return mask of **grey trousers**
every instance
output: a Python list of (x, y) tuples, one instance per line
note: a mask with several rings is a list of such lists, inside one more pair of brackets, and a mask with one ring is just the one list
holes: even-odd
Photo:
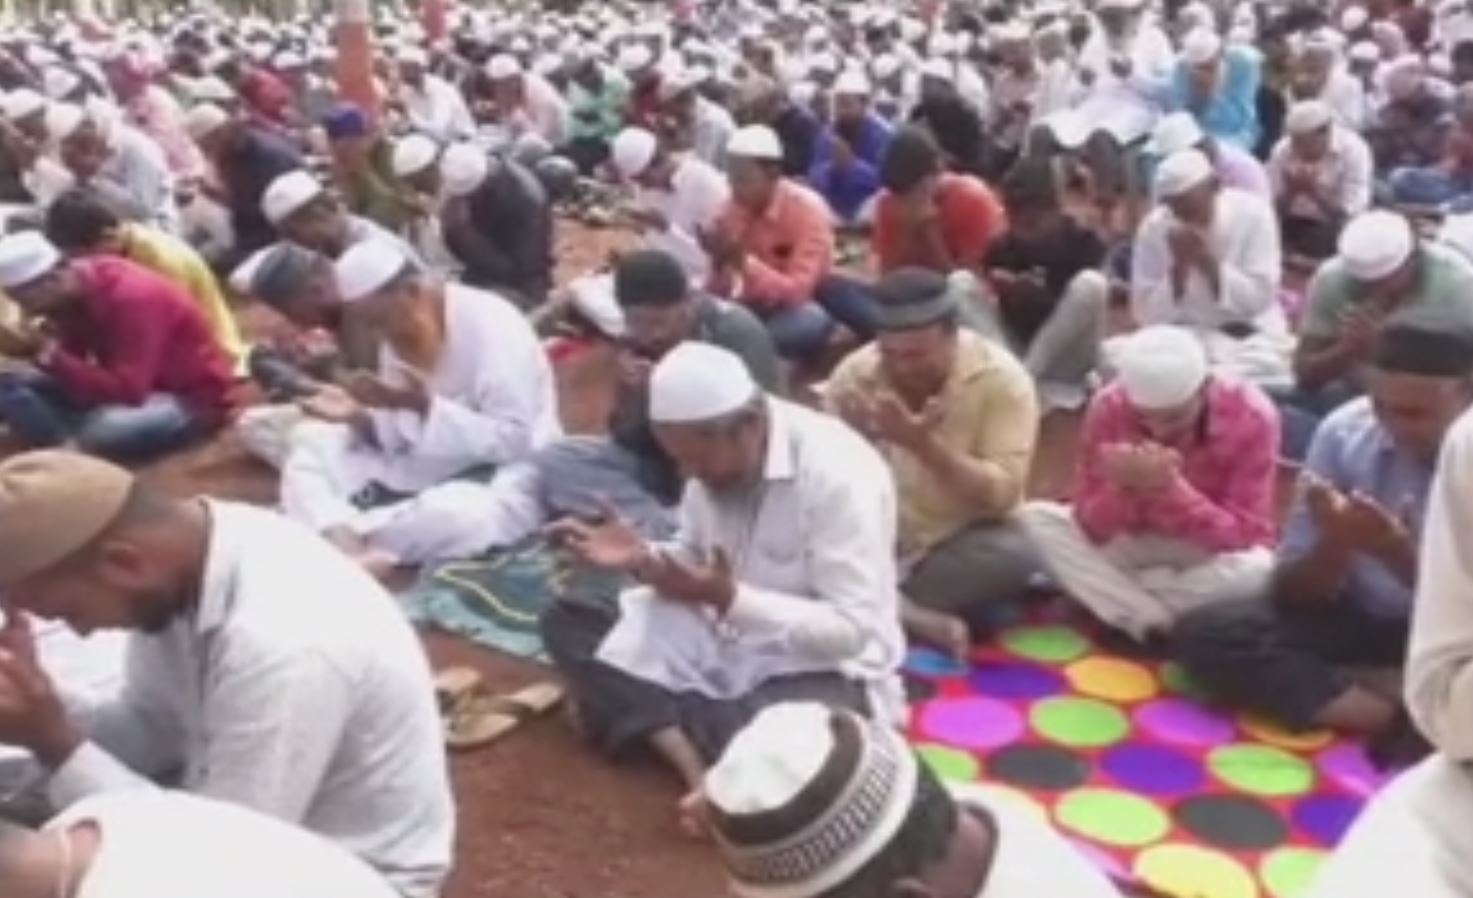
[(919, 559), (901, 584), (901, 591), (908, 599), (923, 608), (959, 617), (976, 627), (985, 628), (990, 608), (1022, 599), (1034, 576), (1042, 570), (1041, 563), (1026, 534), (1015, 521), (975, 523), (945, 540)]
[(996, 301), (984, 292), (968, 311), (964, 321), (979, 333), (1013, 349), (1038, 384), (1082, 385), (1098, 365), (1108, 306), (1109, 282), (1102, 272), (1089, 270), (1081, 272), (1072, 279), (1051, 315), (1030, 343), (1024, 346), (1007, 330)]

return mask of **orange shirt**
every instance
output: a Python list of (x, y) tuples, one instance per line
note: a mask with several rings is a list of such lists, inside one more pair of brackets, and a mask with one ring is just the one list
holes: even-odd
[(759, 307), (791, 305), (811, 300), (819, 282), (830, 272), (834, 257), (834, 238), (830, 214), (824, 201), (812, 190), (784, 178), (778, 185), (773, 200), (761, 214), (754, 215), (733, 200), (728, 202), (716, 225), (725, 233), (734, 236), (747, 251), (740, 286), (713, 274), (711, 290), (725, 295), (740, 294), (736, 298)]
[[(988, 185), (977, 177), (947, 172), (941, 175), (936, 194), (936, 202), (942, 238), (955, 267), (975, 268), (981, 265), (991, 244), (1007, 230), (1006, 209)], [(923, 257), (907, 237), (899, 198), (887, 190), (879, 195), (875, 211), (872, 243), (881, 273), (904, 267), (920, 267), (948, 273), (952, 265), (945, 264), (945, 260)]]

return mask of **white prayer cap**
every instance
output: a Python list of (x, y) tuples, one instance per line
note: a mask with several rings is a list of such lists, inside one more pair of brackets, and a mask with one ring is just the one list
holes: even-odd
[[(306, 61), (302, 55), (292, 50), (286, 50), (277, 54), (273, 60), (273, 67), (281, 72), (305, 67)], [(399, 54), (402, 59), (403, 51)]]
[(924, 62), (921, 69), (922, 75), (944, 81), (953, 82), (956, 76), (956, 66), (949, 60), (938, 58), (931, 58)]
[(53, 244), (38, 231), (26, 231), (0, 238), (0, 289), (12, 289), (24, 286), (47, 274), (61, 263), (63, 257)]
[(236, 100), (236, 93), (223, 79), (213, 76), (209, 76), (191, 81), (186, 89), (192, 98), (199, 102), (226, 103)]
[(1213, 176), (1215, 172), (1214, 167), (1205, 154), (1195, 149), (1186, 149), (1168, 156), (1160, 163), (1155, 176), (1154, 184), (1156, 196), (1160, 199), (1166, 199), (1178, 196), (1202, 184)]
[(658, 140), (654, 134), (642, 128), (631, 127), (621, 130), (613, 140), (610, 151), (611, 159), (616, 170), (625, 178), (635, 177), (643, 173), (654, 159), (658, 146)]
[(398, 62), (402, 65), (411, 65), (424, 66), (428, 64), (428, 57), (425, 51), (421, 47), (411, 46), (400, 50), (397, 56)]
[(1215, 31), (1199, 27), (1190, 32), (1184, 40), (1181, 52), (1182, 61), (1191, 66), (1202, 66), (1218, 59), (1223, 49), (1222, 39)]
[(1020, 22), (1011, 21), (991, 26), (987, 33), (991, 44), (1018, 43), (1029, 41), (1030, 35), (1027, 27)]
[(944, 57), (952, 55), (956, 52), (956, 43), (951, 35), (943, 31), (936, 31), (928, 40), (926, 49), (929, 56)]
[(617, 338), (624, 335), (626, 326), (623, 311), (616, 299), (613, 275), (608, 273), (578, 278), (568, 285), (572, 306), (606, 337)]
[(784, 156), (781, 141), (772, 129), (764, 125), (749, 125), (738, 129), (728, 141), (727, 156), (772, 161), (782, 160)]
[(1098, 9), (1137, 10), (1142, 4), (1143, 0), (1098, 0)]
[(1462, 254), (1465, 260), (1473, 263), (1473, 213), (1450, 215), (1445, 218), (1437, 236), (1437, 241), (1455, 249)]
[(1408, 261), (1415, 247), (1414, 233), (1408, 220), (1400, 214), (1385, 210), (1371, 210), (1356, 216), (1343, 229), (1338, 241), (1337, 253), (1346, 273), (1356, 280), (1367, 282), (1377, 281), (1395, 272)]
[(641, 70), (652, 64), (654, 60), (653, 53), (645, 43), (628, 43), (621, 49), (616, 59), (616, 66), (625, 73), (633, 73)]
[(870, 82), (863, 72), (853, 69), (849, 69), (842, 73), (834, 84), (833, 91), (834, 95), (859, 96), (867, 97), (871, 95), (872, 89)]
[(490, 173), (490, 159), (486, 150), (476, 145), (468, 143), (458, 143), (445, 150), (440, 159), (440, 171), (446, 192), (453, 197), (463, 197), (473, 192), (480, 187)]
[(280, 244), (273, 244), (253, 253), (235, 267), (228, 275), (227, 282), (231, 289), (243, 296), (250, 295), (258, 272), (266, 260)]
[(1204, 133), (1196, 119), (1190, 112), (1178, 111), (1163, 117), (1154, 128), (1145, 149), (1148, 154), (1163, 158), (1185, 150), (1196, 148), (1204, 138)]
[(42, 81), (42, 88), (46, 95), (53, 99), (61, 99), (70, 94), (82, 85), (82, 79), (78, 74), (69, 69), (61, 67), (50, 67), (43, 72)]
[(400, 139), (395, 143), (391, 158), (391, 166), (396, 177), (402, 178), (415, 175), (431, 167), (436, 162), (439, 152), (439, 145), (431, 138), (422, 134), (410, 134)]
[(1043, 125), (1047, 127), (1060, 147), (1066, 150), (1076, 150), (1083, 146), (1090, 136), (1090, 127), (1084, 116), (1075, 109), (1069, 108), (1052, 114), (1043, 121)]
[(1171, 409), (1183, 405), (1195, 395), (1209, 376), (1209, 363), (1202, 342), (1191, 331), (1172, 325), (1156, 325), (1139, 330), (1125, 337), (1118, 361), (1119, 382), (1129, 402), (1138, 409), (1151, 410)]
[(657, 423), (686, 423), (711, 420), (731, 414), (748, 405), (760, 392), (744, 362), (730, 351), (707, 343), (690, 341), (680, 344), (664, 356), (651, 372), (649, 383), (650, 419)]
[(199, 141), (230, 122), (230, 115), (223, 109), (217, 105), (208, 103), (192, 107), (186, 115), (184, 122), (185, 131), (192, 140)]
[[(921, 773), (918, 760), (895, 729), (867, 721), (856, 714), (810, 701), (766, 707), (733, 739), (703, 782), (703, 792), (717, 836), (715, 842), (731, 877), (735, 893), (743, 898), (816, 898), (847, 882), (895, 840), (914, 805)], [(728, 829), (742, 833), (740, 840), (725, 838)]]
[(413, 264), (396, 242), (381, 238), (373, 238), (353, 244), (334, 264), (334, 277), (339, 296), (344, 303), (355, 303), (371, 296), (395, 280)]
[(882, 80), (887, 80), (899, 71), (902, 65), (901, 60), (895, 54), (885, 53), (874, 58), (871, 63), (872, 72), (875, 78)]
[(1422, 82), (1425, 75), (1425, 67), (1421, 58), (1413, 54), (1405, 54), (1387, 63), (1382, 76), (1386, 93), (1393, 99), (1404, 99), (1412, 95)]
[(262, 212), (273, 226), (279, 226), (298, 211), (324, 194), (325, 189), (322, 183), (308, 171), (296, 170), (279, 176), (270, 183), (262, 197)]
[(1348, 57), (1353, 61), (1365, 63), (1374, 63), (1379, 61), (1381, 57), (1381, 49), (1372, 41), (1360, 41), (1351, 46)]
[(20, 88), (4, 94), (0, 99), (0, 110), (6, 119), (13, 122), (44, 112), (48, 104), (46, 98), (36, 91), (26, 88)]
[(493, 80), (502, 80), (514, 77), (523, 73), (522, 63), (514, 56), (505, 53), (493, 56), (486, 65), (486, 75)]
[(809, 73), (815, 73), (836, 74), (839, 70), (839, 62), (831, 53), (819, 53), (812, 56), (807, 63), (807, 69)]
[(77, 132), (87, 120), (87, 114), (80, 105), (68, 103), (53, 103), (48, 108), (46, 114), (46, 127), (49, 138), (53, 141), (59, 142), (64, 141)]
[(1297, 102), (1289, 110), (1285, 119), (1285, 131), (1291, 135), (1303, 135), (1313, 133), (1331, 124), (1333, 120), (1333, 112), (1330, 106), (1322, 100), (1314, 99)]
[(1342, 32), (1351, 33), (1358, 31), (1365, 26), (1369, 19), (1369, 13), (1364, 7), (1357, 5), (1346, 8), (1341, 15), (1340, 22), (1340, 28)]

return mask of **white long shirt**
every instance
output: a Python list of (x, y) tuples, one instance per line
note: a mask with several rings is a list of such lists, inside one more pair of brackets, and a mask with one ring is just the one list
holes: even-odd
[(1419, 573), (1413, 610), (1405, 691), (1407, 707), (1420, 729), (1441, 753), (1457, 763), (1473, 760), (1473, 414), (1464, 414), (1445, 439), (1424, 523)]
[(878, 716), (898, 719), (904, 708), (896, 671), (904, 656), (894, 556), (897, 508), (892, 478), (880, 454), (842, 421), (769, 397), (770, 433), (760, 486), (737, 497), (718, 494), (695, 482), (688, 484), (680, 508), (681, 527), (676, 542), (662, 549), (693, 559), (709, 559), (718, 548), (725, 551), (737, 583), (735, 597), (724, 617), (661, 597), (643, 586), (622, 595), (623, 616), (600, 648), (598, 657), (622, 670), (675, 691), (695, 691), (714, 698), (739, 698), (774, 677), (809, 672), (839, 672), (868, 686)]
[(678, 260), (694, 283), (703, 281), (709, 271), (709, 261), (698, 235), (714, 228), (730, 197), (730, 187), (725, 175), (700, 158), (687, 154), (678, 161), (669, 190), (642, 188), (637, 199), (646, 206), (661, 213), (668, 224), (665, 230), (648, 234), (645, 239), (648, 245), (668, 252)]
[(461, 92), (446, 80), (434, 75), (425, 75), (422, 87), (418, 90), (406, 83), (400, 86), (401, 96), (409, 123), (416, 130), (442, 142), (450, 142), (470, 138), (475, 132), (475, 123)]
[[(1312, 164), (1317, 193), (1328, 200), (1342, 216), (1354, 216), (1367, 209), (1371, 203), (1374, 175), (1374, 165), (1370, 148), (1360, 135), (1335, 124), (1332, 131), (1330, 150), (1326, 157)], [(1282, 196), (1285, 190), (1286, 174), (1307, 164), (1294, 157), (1291, 140), (1287, 137), (1280, 140), (1271, 155), (1267, 166), (1275, 196)], [(1293, 215), (1319, 219), (1325, 217), (1314, 202), (1308, 198), (1298, 197), (1291, 205), (1289, 212)]]
[(198, 605), (157, 633), (132, 637), (121, 695), (94, 710), (89, 728), (92, 738), (52, 775), (48, 790), (54, 805), (64, 808), (94, 794), (152, 786), (149, 777), (182, 770), (182, 790), (245, 806), (324, 836), (366, 861), (409, 898), (434, 896), (451, 864), (455, 819), (430, 668), (413, 630), (384, 588), (338, 550), (300, 525), (270, 511), (232, 503), (209, 501), (211, 532)]
[(1183, 294), (1176, 296), (1171, 279), (1172, 257), (1168, 235), (1180, 223), (1167, 206), (1157, 206), (1140, 224), (1132, 254), (1131, 297), (1133, 315), (1138, 325), (1173, 324), (1215, 332), (1227, 324), (1246, 323), (1265, 333), (1281, 333), (1286, 327), (1277, 296), (1281, 277), (1281, 249), (1277, 219), (1267, 202), (1235, 188), (1222, 188), (1218, 195), (1215, 213), (1208, 238), (1208, 246), (1220, 265), (1219, 291), (1214, 293), (1208, 280), (1195, 267), (1186, 278)]
[[(1081, 78), (1077, 108), (1091, 129), (1107, 129), (1122, 143), (1129, 143), (1147, 134), (1154, 125), (1160, 113), (1160, 98), (1175, 65), (1175, 55), (1167, 36), (1153, 24), (1141, 23), (1122, 47), (1117, 47), (1097, 24), (1080, 51), (1074, 73)], [(1121, 53), (1131, 61), (1131, 71), (1124, 79), (1112, 73), (1111, 60)], [(1092, 73), (1094, 80), (1084, 84), (1084, 72)]]
[(239, 806), (174, 792), (146, 790), (100, 795), (81, 801), (46, 825), (51, 832), (86, 824), (95, 825), (101, 839), (87, 873), (77, 882), (76, 898), (264, 898), (401, 898), (387, 880), (343, 848), (309, 832)]

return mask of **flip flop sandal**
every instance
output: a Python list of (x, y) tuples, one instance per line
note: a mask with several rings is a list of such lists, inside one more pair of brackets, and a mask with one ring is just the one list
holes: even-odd
[(457, 666), (438, 671), (435, 675), (434, 682), (437, 703), (442, 715), (449, 715), (460, 704), (483, 685), (483, 676), (477, 671), (469, 667)]
[(561, 685), (544, 681), (507, 695), (494, 695), (477, 691), (464, 697), (452, 710), (445, 720), (445, 742), (451, 750), (464, 751), (484, 747), (511, 733), (526, 721), (544, 714), (558, 705), (566, 693)]

